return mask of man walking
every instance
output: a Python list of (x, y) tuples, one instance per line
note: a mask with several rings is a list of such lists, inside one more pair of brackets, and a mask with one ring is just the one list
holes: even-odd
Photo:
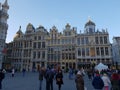
[(46, 80), (46, 90), (53, 90), (53, 82), (54, 76), (54, 72), (49, 68), (46, 72), (45, 76)]
[(41, 68), (39, 71), (39, 77), (40, 85), (39, 90), (42, 90), (42, 84), (44, 73), (44, 72)]

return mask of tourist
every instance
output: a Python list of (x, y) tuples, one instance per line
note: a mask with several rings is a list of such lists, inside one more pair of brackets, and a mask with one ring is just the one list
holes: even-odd
[(15, 71), (14, 67), (12, 70), (12, 77), (14, 77)]
[(109, 78), (106, 73), (103, 73), (102, 79), (104, 83), (104, 87), (103, 90), (109, 90), (110, 86), (111, 83)]
[(58, 90), (61, 90), (61, 86), (63, 83), (63, 77), (62, 70), (61, 71), (60, 69), (56, 75), (56, 83), (58, 86)]
[(73, 79), (73, 75), (74, 73), (72, 68), (69, 68), (69, 79)]
[(54, 73), (50, 68), (48, 68), (45, 74), (46, 82), (46, 90), (53, 90), (53, 85)]
[(77, 90), (84, 90), (84, 80), (82, 75), (80, 71), (76, 74), (76, 76), (75, 81)]
[(116, 72), (114, 72), (111, 77), (112, 90), (120, 90), (120, 83), (119, 74)]
[(96, 74), (93, 79), (92, 84), (95, 90), (102, 90), (104, 86), (104, 83), (100, 76), (99, 72), (96, 72)]
[(39, 81), (40, 85), (39, 83), (40, 87), (39, 85), (39, 90), (42, 90), (42, 85), (44, 73), (45, 72), (41, 69), (43, 68), (40, 68), (39, 73)]

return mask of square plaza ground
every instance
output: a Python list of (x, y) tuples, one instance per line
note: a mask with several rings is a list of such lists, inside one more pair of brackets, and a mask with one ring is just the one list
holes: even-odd
[[(23, 77), (22, 73), (15, 73), (15, 77), (11, 77), (11, 73), (6, 73), (5, 79), (4, 79), (2, 83), (3, 85), (3, 89), (1, 90), (39, 90), (39, 86), (38, 73), (36, 72), (27, 72), (24, 77)], [(70, 80), (68, 78), (68, 74), (66, 73), (64, 73), (64, 75), (63, 82), (64, 80), (64, 85), (62, 85), (62, 89), (60, 90), (76, 90), (75, 81), (74, 79)], [(88, 80), (87, 76), (84, 76), (85, 86), (87, 89), (88, 90), (94, 90), (91, 84), (91, 80)], [(55, 79), (53, 83), (54, 90), (58, 90)], [(43, 81), (43, 84), (42, 89), (45, 90), (45, 84), (46, 86), (45, 82), (45, 78)]]

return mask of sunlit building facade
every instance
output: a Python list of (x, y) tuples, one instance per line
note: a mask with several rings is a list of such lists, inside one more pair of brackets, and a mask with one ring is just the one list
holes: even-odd
[(111, 47), (109, 39), (109, 35), (107, 31), (108, 30), (103, 29), (100, 31), (95, 29), (95, 25), (96, 27), (95, 23), (90, 20), (85, 24), (84, 31), (84, 33), (82, 33), (78, 34), (76, 38), (77, 42), (76, 49), (77, 53), (76, 51), (77, 58), (76, 58), (78, 66), (87, 67), (87, 68), (92, 67), (93, 67), (97, 64), (100, 63), (100, 62), (105, 64), (109, 66), (109, 68), (112, 62), (112, 58)]
[(65, 69), (70, 67), (73, 68), (77, 68), (80, 66), (84, 68), (88, 68), (92, 67), (100, 62), (101, 62), (110, 66), (112, 62), (111, 45), (109, 41), (109, 34), (106, 29), (105, 31), (104, 29), (100, 31), (95, 29), (95, 23), (90, 20), (85, 24), (85, 25), (83, 33), (80, 31), (80, 33), (77, 33), (77, 28), (75, 27), (71, 27), (71, 25), (67, 23), (65, 26), (65, 27), (62, 32), (59, 32), (59, 31), (56, 26), (53, 26), (48, 32), (44, 27), (40, 25), (38, 28), (34, 28), (34, 26), (33, 25), (29, 23), (27, 26), (26, 31), (25, 33), (22, 32), (21, 27), (19, 29), (14, 38), (12, 42), (8, 43), (8, 47), (14, 49), (10, 49), (11, 51), (9, 59), (11, 59), (12, 66), (17, 69), (22, 70), (24, 67), (27, 71), (28, 70), (38, 69), (43, 66), (45, 67), (50, 66), (60, 65), (62, 69)]

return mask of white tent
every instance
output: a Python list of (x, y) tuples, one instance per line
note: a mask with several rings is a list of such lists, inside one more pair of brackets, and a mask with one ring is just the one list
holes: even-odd
[(95, 66), (95, 70), (99, 70), (99, 71), (103, 70), (108, 69), (108, 66), (101, 63), (99, 63), (99, 64)]

